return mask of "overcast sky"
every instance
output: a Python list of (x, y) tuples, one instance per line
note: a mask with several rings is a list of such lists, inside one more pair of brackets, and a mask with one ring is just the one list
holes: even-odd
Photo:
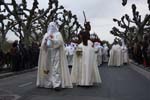
[[(113, 17), (114, 18), (120, 19), (122, 15), (127, 14), (129, 14), (132, 19), (132, 13), (131, 6), (134, 2), (137, 6), (138, 11), (139, 10), (141, 15), (143, 15), (142, 18), (145, 14), (149, 13), (148, 9), (147, 0), (128, 0), (128, 2), (126, 6), (124, 8), (122, 5), (122, 0), (59, 0), (59, 4), (64, 6), (67, 10), (70, 10), (74, 13), (72, 14), (76, 14), (80, 23), (82, 23), (84, 22), (83, 11), (84, 10), (86, 14), (87, 20), (90, 21), (91, 25), (92, 28), (91, 33), (96, 32), (100, 38), (102, 40), (106, 40), (110, 42), (111, 43), (115, 37), (110, 34), (110, 32), (111, 28), (117, 24), (112, 21)], [(39, 2), (39, 7), (42, 8), (47, 8), (48, 4), (48, 0), (38, 0)], [(29, 6), (32, 5), (32, 1), (34, 0), (27, 0)], [(19, 2), (22, 0), (16, 0)]]

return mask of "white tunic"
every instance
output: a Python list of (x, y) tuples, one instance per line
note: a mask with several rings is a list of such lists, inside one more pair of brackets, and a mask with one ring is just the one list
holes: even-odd
[(91, 44), (92, 46), (92, 42), (88, 41), (88, 46), (83, 46), (85, 45), (81, 44), (77, 47), (77, 50), (74, 56), (73, 61), (73, 67), (71, 72), (71, 76), (72, 82), (76, 84), (77, 85), (86, 86), (93, 85), (93, 83), (101, 83), (101, 80), (97, 64), (96, 59), (97, 61), (97, 56), (95, 52), (95, 50), (96, 49), (92, 48)]

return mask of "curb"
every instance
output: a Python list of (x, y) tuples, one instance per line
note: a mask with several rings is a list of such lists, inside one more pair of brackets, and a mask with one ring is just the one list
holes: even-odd
[(11, 72), (0, 74), (0, 79), (12, 76), (22, 74), (27, 72), (31, 72), (37, 70), (37, 67), (30, 69), (17, 72)]
[(150, 72), (150, 71), (149, 67), (145, 67), (144, 65), (135, 63), (134, 61), (130, 61), (130, 63), (136, 66), (137, 66), (142, 69), (146, 71)]
[(137, 72), (145, 77), (149, 80), (150, 80), (150, 71), (148, 71), (143, 68), (140, 67), (142, 66), (139, 66), (133, 62), (130, 62), (130, 66), (128, 66)]

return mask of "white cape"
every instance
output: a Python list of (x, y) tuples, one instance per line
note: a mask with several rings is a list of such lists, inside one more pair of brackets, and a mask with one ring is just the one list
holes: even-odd
[[(59, 59), (58, 63), (55, 65), (59, 67), (60, 73), (55, 72), (58, 73), (55, 75), (56, 77), (52, 77), (54, 78), (56, 81), (56, 85), (57, 83), (57, 82), (61, 81), (61, 87), (64, 88), (72, 88), (72, 84), (70, 76), (69, 69), (67, 65), (67, 61), (64, 49), (64, 45), (62, 37), (60, 33), (58, 34), (56, 34), (55, 37), (57, 39), (53, 40), (52, 39), (53, 47), (54, 49), (58, 49), (60, 58)], [(49, 74), (45, 74), (44, 71), (46, 71), (50, 69), (51, 69), (51, 64), (49, 64), (50, 60), (51, 59), (48, 59), (50, 54), (49, 53), (49, 47), (48, 49), (45, 45), (41, 45), (40, 50), (38, 65), (37, 81), (36, 85), (39, 87), (52, 88), (51, 85), (52, 82), (50, 81), (55, 81), (51, 79), (50, 80), (52, 73), (51, 75), (51, 70), (50, 70)], [(61, 78), (60, 79), (58, 78), (57, 77), (57, 75), (59, 75)], [(60, 80), (56, 80), (57, 78), (58, 79), (59, 79)], [(58, 69), (54, 70), (55, 71)]]

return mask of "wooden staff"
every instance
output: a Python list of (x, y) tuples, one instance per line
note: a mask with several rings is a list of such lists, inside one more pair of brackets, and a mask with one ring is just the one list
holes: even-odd
[(84, 23), (88, 22), (87, 21), (86, 16), (84, 10), (83, 13), (85, 21)]

